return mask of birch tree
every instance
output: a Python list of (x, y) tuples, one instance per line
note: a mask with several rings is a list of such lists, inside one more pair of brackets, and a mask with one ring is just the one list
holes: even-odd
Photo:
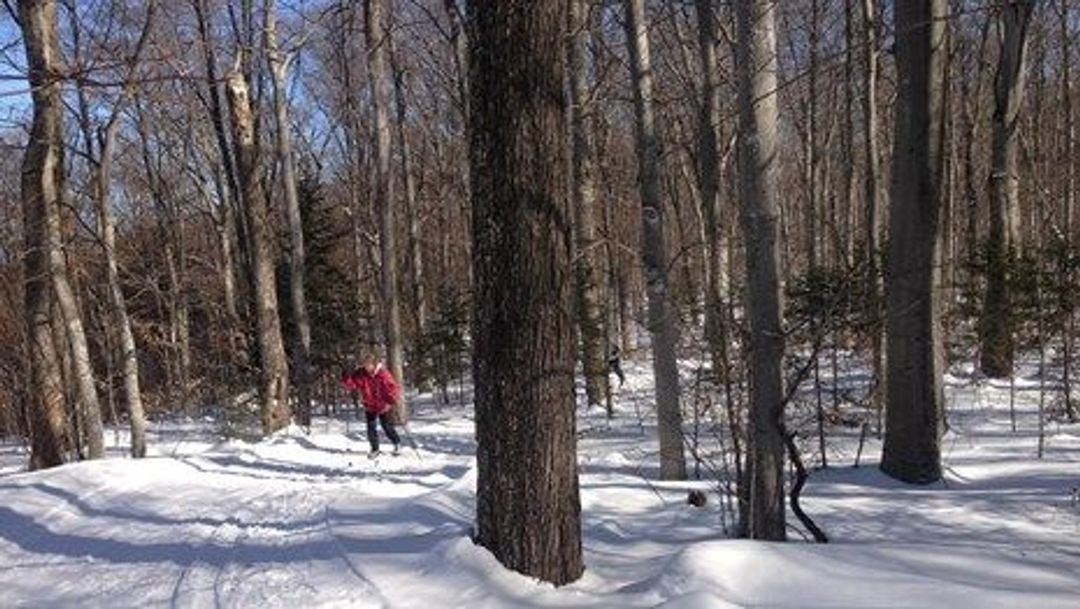
[(260, 386), (259, 391), (262, 430), (267, 436), (289, 424), (289, 386), (288, 367), (281, 332), (276, 289), (274, 256), (272, 247), (273, 233), (259, 165), (260, 153), (254, 125), (254, 109), (249, 94), (247, 82), (239, 67), (242, 62), (238, 61), (236, 67), (226, 75), (225, 89), (230, 111), (233, 140), (236, 151), (236, 164), (240, 201), (249, 227), (248, 244), (251, 251), (253, 270), (253, 297), (255, 301), (256, 334), (259, 351)]
[(21, 190), (24, 230), (25, 317), (30, 345), (31, 409), (31, 441), (30, 468), (36, 469), (61, 465), (66, 459), (69, 442), (65, 417), (65, 400), (58, 347), (54, 342), (51, 320), (51, 261), (59, 232), (58, 203), (62, 186), (62, 111), (59, 50), (55, 0), (20, 0), (18, 4), (19, 22), (22, 30), (33, 106), (33, 119), (22, 167)]
[(570, 118), (574, 219), (576, 288), (578, 324), (580, 330), (581, 358), (584, 370), (587, 400), (590, 406), (604, 403), (608, 392), (608, 374), (604, 326), (605, 308), (603, 300), (604, 289), (600, 264), (600, 242), (597, 229), (597, 204), (598, 192), (593, 142), (587, 56), (590, 4), (589, 0), (570, 0), (569, 21)]
[[(90, 190), (98, 215), (98, 234), (105, 256), (107, 289), (109, 297), (110, 315), (119, 339), (120, 359), (125, 401), (131, 433), (131, 454), (133, 458), (143, 458), (146, 453), (146, 422), (139, 373), (138, 354), (126, 301), (121, 285), (116, 242), (116, 224), (112, 208), (111, 187), (113, 176), (113, 161), (118, 133), (121, 127), (122, 113), (136, 93), (135, 72), (147, 43), (157, 8), (157, 0), (151, 0), (146, 5), (144, 22), (133, 51), (126, 60), (121, 92), (96, 136), (90, 121), (91, 112), (83, 82), (78, 83), (79, 109), (87, 158), (90, 163)], [(78, 36), (79, 27), (73, 14), (73, 35)]]
[(742, 505), (742, 529), (750, 539), (785, 540), (783, 409), (784, 399), (782, 364), (784, 349), (778, 232), (779, 209), (777, 192), (778, 148), (777, 141), (778, 111), (775, 9), (773, 0), (748, 0), (736, 4), (736, 61), (738, 84), (739, 137), (738, 151), (739, 194), (742, 201), (741, 220), (746, 242), (745, 264), (747, 287), (747, 308), (750, 325), (750, 415), (748, 425), (748, 456), (741, 484), (748, 486), (748, 503)]
[(638, 185), (642, 208), (642, 253), (648, 302), (647, 325), (652, 338), (653, 366), (660, 444), (660, 476), (664, 479), (685, 479), (687, 474), (683, 447), (682, 416), (679, 401), (680, 386), (676, 355), (677, 331), (670, 307), (668, 284), (668, 264), (664, 235), (664, 211), (660, 188), (660, 155), (654, 108), (652, 67), (644, 0), (626, 0), (624, 4), (626, 16), (625, 20), (634, 100), (638, 165)]

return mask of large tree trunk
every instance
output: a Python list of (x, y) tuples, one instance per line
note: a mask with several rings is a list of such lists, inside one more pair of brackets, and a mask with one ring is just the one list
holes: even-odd
[(24, 230), (24, 249), (25, 312), (30, 350), (31, 449), (30, 468), (37, 469), (61, 465), (65, 460), (69, 442), (66, 423), (62, 373), (51, 326), (52, 297), (50, 260), (54, 243), (53, 234), (59, 232), (58, 203), (62, 186), (58, 180), (62, 166), (62, 105), (58, 66), (60, 59), (56, 19), (56, 5), (54, 0), (20, 0), (18, 7), (27, 61), (33, 106), (33, 121), (22, 166), (21, 193)]
[(942, 192), (942, 173), (945, 150), (943, 123), (945, 50), (944, 41), (948, 8), (946, 0), (911, 0), (896, 5), (898, 96), (894, 142), (894, 167), (891, 190), (889, 247), (886, 280), (887, 399), (886, 430), (881, 469), (894, 478), (911, 483), (929, 483), (941, 478), (940, 443), (943, 409), (943, 348), (938, 306), (939, 269), (935, 266)]
[(680, 386), (676, 355), (677, 334), (669, 300), (668, 264), (664, 241), (664, 211), (660, 193), (659, 151), (653, 104), (653, 76), (645, 13), (644, 0), (625, 0), (626, 26), (637, 129), (638, 178), (642, 207), (642, 252), (648, 299), (648, 327), (651, 334), (660, 444), (660, 474), (662, 479), (685, 479), (687, 474), (683, 447), (682, 418), (679, 401)]
[(780, 277), (780, 255), (777, 237), (779, 210), (777, 194), (778, 160), (777, 132), (778, 124), (777, 65), (774, 0), (748, 0), (736, 4), (738, 89), (740, 130), (739, 141), (739, 192), (743, 203), (741, 216), (746, 244), (747, 309), (750, 322), (750, 420), (748, 426), (748, 460), (741, 483), (749, 486), (748, 512), (741, 515), (743, 531), (752, 539), (782, 540), (786, 538), (783, 486), (784, 445), (782, 437), (784, 398), (782, 365), (784, 350)]
[(560, 586), (578, 579), (583, 572), (575, 430), (573, 317), (571, 313), (571, 198), (569, 189), (564, 86), (567, 1), (535, 2), (528, 0), (474, 0), (469, 3), (469, 21), (475, 28), (469, 69), (472, 94), (471, 147), (475, 292), (474, 303), (474, 369), (478, 473), (477, 540), (509, 568)]
[[(89, 351), (79, 305), (70, 281), (67, 257), (64, 251), (62, 214), (65, 181), (62, 150), (58, 150), (57, 157), (58, 161), (50, 167), (52, 174), (53, 196), (45, 198), (51, 209), (47, 226), (49, 275), (52, 281), (54, 314), (53, 321), (61, 325), (53, 328), (54, 335), (58, 330), (64, 334), (64, 339), (59, 343), (65, 347), (60, 354), (62, 360), (66, 359), (71, 365), (70, 381), (74, 384), (77, 398), (80, 439), (85, 441), (86, 455), (90, 458), (100, 458), (104, 456), (104, 444), (100, 403), (97, 393)], [(54, 54), (49, 50), (51, 68), (56, 69), (59, 64), (59, 50)], [(56, 135), (57, 140), (46, 145), (62, 146), (61, 135)], [(52, 13), (53, 26), (44, 26), (55, 28), (55, 9)], [(56, 124), (60, 124), (62, 117), (57, 117)]]
[(258, 146), (255, 135), (253, 110), (248, 94), (247, 82), (240, 70), (234, 70), (226, 76), (226, 92), (231, 112), (231, 119), (237, 159), (237, 175), (241, 201), (250, 229), (248, 234), (254, 273), (253, 291), (257, 328), (257, 337), (260, 359), (260, 409), (263, 433), (268, 435), (286, 426), (290, 419), (288, 366), (282, 340), (276, 290), (273, 245), (274, 234), (261, 182)]
[(291, 133), (286, 95), (286, 79), (290, 60), (279, 48), (276, 31), (276, 0), (267, 0), (265, 10), (265, 37), (268, 50), (268, 59), (273, 82), (273, 98), (276, 128), (276, 153), (284, 189), (289, 238), (289, 289), (293, 320), (296, 328), (296, 366), (300, 369), (294, 372), (298, 383), (298, 394), (300, 406), (299, 423), (308, 428), (311, 424), (311, 326), (305, 294), (305, 251), (303, 227), (297, 191), (297, 176), (295, 159), (292, 148)]
[(586, 0), (570, 0), (569, 67), (573, 196), (577, 314), (587, 399), (590, 406), (604, 404), (608, 391), (608, 375), (604, 327), (606, 310), (604, 300), (603, 276), (600, 267), (600, 243), (597, 232), (597, 188), (591, 117), (592, 105), (589, 100), (587, 44), (590, 3)]
[[(382, 306), (388, 368), (398, 381), (403, 383), (403, 350), (401, 329), (395, 220), (392, 163), (392, 129), (390, 114), (393, 95), (393, 76), (390, 70), (389, 57), (392, 34), (389, 25), (388, 5), (385, 0), (366, 0), (366, 33), (375, 137), (375, 199), (379, 218)], [(395, 406), (395, 418), (400, 424), (408, 421), (407, 404), (403, 396)]]
[(987, 244), (987, 282), (985, 300), (979, 324), (981, 343), (980, 367), (983, 373), (992, 377), (1004, 377), (1012, 375), (1014, 321), (1009, 292), (1010, 269), (1019, 245), (1019, 174), (1017, 133), (1025, 79), (1024, 59), (1028, 27), (1036, 4), (1034, 0), (1014, 0), (999, 7), (1002, 35), (994, 89), (993, 140), (990, 185), (990, 229)]

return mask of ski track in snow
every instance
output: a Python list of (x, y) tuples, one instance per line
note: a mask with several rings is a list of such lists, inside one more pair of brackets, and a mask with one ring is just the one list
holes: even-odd
[[(833, 538), (828, 546), (803, 543), (768, 544), (725, 539), (715, 482), (657, 482), (655, 421), (639, 421), (636, 413), (648, 411), (651, 382), (647, 364), (629, 362), (627, 385), (619, 392), (619, 416), (610, 424), (598, 411), (579, 411), (579, 454), (586, 575), (577, 583), (558, 589), (508, 571), (470, 541), (476, 476), (470, 411), (417, 397), (410, 431), (420, 447), (368, 461), (361, 424), (319, 418), (310, 435), (293, 428), (257, 444), (214, 440), (212, 422), (156, 423), (152, 457), (138, 463), (122, 457), (123, 443), (110, 451), (117, 458), (73, 464), (43, 472), (19, 473), (25, 455), (16, 446), (0, 446), (0, 608), (13, 607), (470, 607), (925, 607), (1080, 608), (1080, 509), (1075, 494), (1080, 482), (1080, 425), (1051, 424), (1044, 461), (1034, 460), (1036, 392), (1030, 383), (1018, 383), (1017, 432), (1011, 432), (1007, 384), (972, 385), (951, 377), (948, 390), (951, 431), (943, 442), (946, 481), (918, 488), (896, 483), (876, 470), (880, 441), (868, 439), (860, 468), (852, 468), (858, 433), (838, 426), (829, 435), (830, 468), (812, 473), (802, 505)], [(708, 507), (696, 510), (684, 502), (688, 488), (710, 490)], [(804, 460), (816, 461), (815, 442), (805, 439)]]

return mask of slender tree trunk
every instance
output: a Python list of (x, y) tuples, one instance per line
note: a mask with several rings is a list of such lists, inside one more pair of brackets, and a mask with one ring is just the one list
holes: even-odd
[(782, 363), (784, 352), (782, 313), (780, 255), (777, 237), (779, 209), (777, 190), (779, 148), (777, 144), (778, 112), (775, 7), (773, 0), (749, 0), (735, 4), (737, 31), (736, 58), (740, 130), (739, 141), (739, 191), (742, 202), (741, 216), (746, 246), (747, 311), (750, 323), (750, 419), (748, 425), (748, 458), (741, 484), (749, 486), (748, 512), (741, 515), (742, 528), (750, 539), (781, 540), (786, 539), (783, 472), (784, 446), (782, 434), (784, 402)]
[(855, 36), (854, 7), (856, 0), (844, 0), (845, 47), (844, 54), (844, 114), (841, 135), (843, 184), (842, 197), (843, 210), (839, 252), (840, 268), (850, 268), (853, 260), (855, 200), (856, 186), (855, 161), (855, 141), (856, 119), (854, 103), (857, 96), (855, 74)]
[[(1074, 243), (1075, 155), (1075, 109), (1072, 102), (1070, 14), (1069, 0), (1061, 0), (1060, 9), (1060, 31), (1062, 55), (1061, 78), (1061, 92), (1063, 109), (1064, 137), (1063, 163), (1065, 172), (1062, 202), (1062, 223), (1065, 251), (1071, 255)], [(1073, 343), (1075, 312), (1074, 308), (1075, 296), (1067, 291), (1062, 289), (1060, 303), (1063, 315), (1062, 334), (1062, 389), (1066, 411), (1072, 421), (1078, 416), (1072, 400), (1072, 383)], [(1062, 255), (1062, 265), (1066, 274), (1066, 285), (1074, 285), (1075, 270), (1067, 262), (1067, 258)]]
[(475, 293), (474, 302), (474, 372), (478, 462), (477, 539), (506, 567), (560, 586), (578, 579), (583, 572), (576, 448), (573, 365), (574, 355), (571, 279), (571, 207), (564, 86), (567, 1), (533, 2), (526, 0), (474, 0), (469, 3), (469, 20), (476, 29), (470, 64), (472, 98), (471, 145)]
[(468, 124), (471, 119), (470, 103), (471, 105), (470, 84), (468, 76), (470, 71), (469, 64), (469, 38), (462, 23), (462, 15), (459, 8), (458, 0), (444, 0), (444, 7), (449, 23), (451, 50), (457, 77), (458, 93), (460, 98), (461, 114), (466, 125), (465, 131), (468, 132)]
[(698, 121), (698, 187), (704, 223), (705, 249), (705, 333), (714, 373), (718, 379), (727, 374), (727, 338), (724, 301), (728, 297), (727, 262), (727, 244), (721, 224), (721, 161), (719, 143), (721, 109), (718, 62), (716, 53), (717, 29), (713, 0), (695, 0), (698, 29), (698, 47), (702, 72), (702, 87)]
[(57, 181), (62, 167), (62, 105), (58, 66), (60, 58), (56, 18), (56, 3), (52, 0), (20, 0), (18, 6), (33, 102), (33, 121), (21, 171), (21, 195), (24, 231), (25, 316), (30, 355), (30, 469), (48, 468), (64, 463), (69, 444), (60, 361), (53, 338), (51, 319), (52, 297), (50, 259), (54, 241), (52, 234), (59, 231), (57, 200), (60, 196), (62, 185)]
[(420, 214), (413, 151), (406, 131), (407, 108), (405, 94), (407, 73), (398, 63), (396, 53), (391, 53), (391, 60), (394, 76), (395, 89), (396, 131), (400, 154), (402, 178), (405, 189), (405, 213), (408, 222), (407, 227), (409, 261), (409, 279), (413, 303), (415, 334), (418, 341), (423, 339), (428, 323), (428, 314), (424, 281), (424, 265), (421, 246), (420, 223)]
[(806, 159), (807, 193), (808, 199), (805, 230), (807, 243), (808, 270), (815, 270), (821, 263), (822, 253), (818, 245), (822, 240), (822, 228), (826, 223), (820, 214), (822, 210), (820, 192), (819, 151), (818, 80), (818, 62), (820, 0), (810, 0), (811, 10), (809, 29), (809, 58), (807, 104)]
[(49, 264), (55, 301), (58, 306), (70, 352), (72, 369), (80, 411), (83, 423), (82, 434), (86, 441), (86, 456), (91, 459), (104, 458), (104, 442), (101, 409), (86, 336), (74, 290), (69, 279), (69, 269), (63, 249), (60, 224), (63, 175), (63, 166), (61, 162), (54, 167), (54, 182), (58, 186), (53, 204), (56, 221), (56, 230), (50, 233), (52, 243), (49, 249), (50, 258)]
[(242, 258), (242, 246), (239, 252), (234, 249), (234, 241), (239, 233), (234, 204), (241, 202), (232, 150), (228, 137), (228, 130), (226, 126), (226, 111), (222, 102), (217, 71), (216, 47), (211, 39), (207, 0), (190, 0), (195, 13), (206, 80), (206, 89), (209, 101), (208, 114), (212, 125), (219, 154), (220, 166), (224, 184), (219, 186), (219, 194), (221, 210), (221, 249), (223, 272), (223, 284), (230, 341), (238, 365), (248, 358), (248, 347), (242, 321), (236, 280), (237, 254)]
[(994, 88), (993, 141), (990, 183), (990, 228), (987, 246), (987, 283), (985, 299), (979, 324), (981, 344), (981, 371), (992, 378), (1011, 376), (1013, 364), (1014, 317), (1011, 309), (1009, 289), (1010, 268), (1019, 246), (1019, 174), (1017, 133), (1025, 80), (1025, 55), (1028, 27), (1036, 4), (1034, 0), (1016, 0), (1000, 7), (1002, 37)]
[(125, 404), (129, 416), (131, 432), (131, 453), (134, 458), (144, 457), (146, 452), (146, 427), (145, 412), (142, 404), (138, 365), (138, 354), (121, 285), (116, 250), (116, 229), (108, 193), (111, 176), (112, 155), (119, 123), (115, 114), (113, 120), (106, 126), (101, 149), (101, 156), (94, 181), (94, 197), (97, 208), (100, 234), (106, 259), (106, 272), (111, 314), (118, 335), (124, 388)]
[(668, 261), (664, 241), (664, 209), (660, 194), (659, 142), (656, 130), (653, 103), (653, 76), (644, 4), (644, 0), (625, 0), (626, 26), (637, 128), (638, 182), (642, 204), (642, 251), (648, 299), (648, 328), (651, 333), (660, 443), (660, 474), (663, 479), (685, 479), (687, 474), (683, 447), (682, 416), (679, 401), (680, 388), (676, 355), (677, 333), (669, 299)]
[(88, 155), (92, 162), (91, 191), (98, 213), (99, 233), (106, 260), (106, 275), (110, 312), (118, 337), (126, 409), (128, 413), (131, 436), (131, 454), (133, 458), (143, 458), (146, 453), (146, 418), (142, 402), (138, 363), (138, 354), (124, 295), (121, 286), (116, 250), (116, 233), (110, 198), (113, 153), (120, 124), (120, 114), (130, 101), (134, 91), (134, 73), (147, 42), (157, 7), (157, 0), (152, 0), (147, 4), (145, 21), (134, 51), (127, 63), (127, 73), (121, 94), (102, 130), (99, 142), (99, 157), (94, 161), (93, 141), (94, 137), (89, 124), (89, 107), (80, 81), (79, 100), (80, 112), (84, 118), (84, 134)]
[[(375, 150), (375, 199), (379, 217), (382, 304), (388, 368), (398, 381), (403, 383), (403, 353), (398, 282), (398, 274), (392, 164), (392, 136), (390, 114), (393, 95), (393, 76), (390, 70), (389, 59), (392, 34), (389, 25), (389, 7), (386, 0), (366, 0), (366, 35), (372, 102)], [(408, 421), (407, 404), (403, 396), (395, 406), (395, 418), (400, 424)]]
[(296, 328), (296, 374), (300, 407), (299, 423), (310, 428), (312, 411), (311, 396), (311, 325), (306, 301), (305, 240), (297, 189), (296, 163), (292, 148), (291, 131), (286, 93), (286, 82), (290, 59), (279, 48), (276, 29), (276, 0), (267, 0), (265, 10), (265, 37), (268, 50), (268, 60), (273, 81), (273, 98), (276, 128), (276, 154), (281, 172), (289, 234), (289, 290), (293, 321)]
[(894, 166), (890, 212), (890, 232), (886, 280), (887, 384), (886, 431), (881, 469), (890, 476), (906, 482), (929, 483), (941, 478), (940, 445), (943, 409), (943, 348), (938, 306), (939, 271), (936, 266), (942, 189), (943, 158), (946, 150), (943, 129), (945, 34), (948, 6), (946, 0), (913, 0), (896, 5), (898, 96), (894, 142)]
[(226, 92), (230, 108), (234, 143), (236, 147), (238, 178), (242, 205), (250, 227), (249, 238), (254, 274), (253, 287), (257, 328), (257, 337), (260, 359), (260, 407), (263, 434), (268, 435), (286, 426), (290, 422), (288, 365), (283, 345), (278, 310), (272, 242), (274, 237), (268, 209), (261, 182), (258, 145), (254, 125), (253, 109), (248, 94), (247, 83), (241, 71), (233, 70), (226, 77)]
[(873, 373), (874, 377), (870, 398), (871, 408), (876, 414), (876, 430), (880, 434), (882, 426), (884, 384), (884, 365), (881, 316), (881, 277), (879, 271), (879, 246), (882, 229), (883, 208), (880, 195), (881, 167), (878, 137), (879, 124), (877, 99), (878, 63), (878, 30), (879, 18), (875, 0), (862, 0), (863, 15), (862, 42), (864, 54), (863, 89), (863, 144), (866, 167), (864, 179), (865, 246), (867, 299), (866, 304)]
[(609, 388), (604, 327), (605, 313), (603, 275), (600, 269), (600, 242), (596, 227), (597, 207), (596, 161), (594, 152), (587, 58), (587, 44), (590, 4), (587, 0), (570, 0), (568, 53), (570, 93), (570, 123), (572, 166), (577, 316), (587, 399), (590, 406), (604, 404)]

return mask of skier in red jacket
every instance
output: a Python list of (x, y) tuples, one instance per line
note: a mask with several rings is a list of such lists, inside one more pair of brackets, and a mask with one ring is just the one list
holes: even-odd
[(358, 392), (366, 413), (367, 435), (371, 448), (371, 456), (379, 455), (379, 443), (376, 425), (376, 418), (380, 422), (384, 432), (394, 446), (393, 453), (398, 454), (400, 441), (392, 420), (392, 409), (400, 398), (401, 388), (387, 369), (373, 354), (366, 353), (361, 356), (359, 369), (344, 374), (342, 380), (343, 386), (348, 390)]

